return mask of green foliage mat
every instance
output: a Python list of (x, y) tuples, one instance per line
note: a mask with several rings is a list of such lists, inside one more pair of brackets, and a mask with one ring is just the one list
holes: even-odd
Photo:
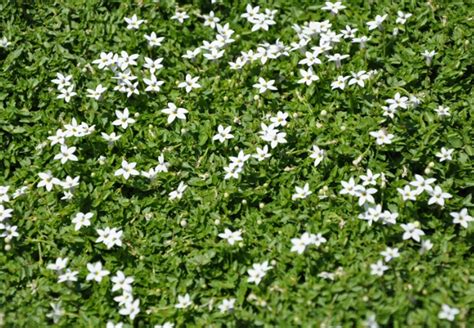
[[(322, 1), (298, 0), (259, 1), (260, 9), (246, 18), (247, 1), (80, 1), (16, 1), (0, 3), (0, 249), (0, 326), (9, 327), (199, 327), (378, 327), (474, 327), (474, 278), (472, 205), (473, 180), (473, 7), (470, 1), (343, 1), (344, 8), (332, 14)], [(214, 28), (203, 22), (211, 10), (220, 20)], [(145, 58), (162, 59), (152, 74)], [(151, 33), (164, 38), (160, 45), (150, 46)], [(348, 26), (358, 29), (354, 37), (341, 34)], [(424, 187), (416, 187), (417, 179), (435, 178)], [(119, 270), (132, 279), (119, 285)], [(135, 61), (124, 59), (122, 51), (139, 56)], [(336, 65), (335, 53), (350, 55)], [(170, 103), (186, 110), (173, 115)], [(120, 65), (130, 73), (119, 81)], [(190, 16), (180, 24), (177, 10)], [(111, 52), (102, 68), (97, 60)], [(305, 58), (321, 60), (310, 68)], [(413, 15), (400, 21), (398, 11)], [(59, 74), (72, 78), (58, 83)], [(158, 92), (144, 91), (151, 83)], [(362, 36), (370, 37), (363, 48)]]

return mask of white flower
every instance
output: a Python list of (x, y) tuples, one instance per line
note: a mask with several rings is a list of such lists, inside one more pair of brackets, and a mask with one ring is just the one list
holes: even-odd
[(184, 82), (182, 82), (178, 84), (178, 88), (185, 88), (187, 93), (191, 92), (192, 90), (196, 88), (200, 88), (202, 86), (197, 82), (199, 79), (199, 77), (192, 77), (191, 75), (187, 74)]
[(28, 190), (28, 186), (23, 186), (19, 188), (15, 190), (15, 191), (12, 196), (13, 198), (14, 199), (15, 199), (21, 196), (22, 195), (26, 194), (27, 190)]
[(186, 308), (192, 305), (193, 304), (191, 300), (190, 296), (188, 293), (183, 296), (182, 295), (178, 295), (178, 302), (175, 306), (175, 308), (182, 309)]
[(450, 216), (454, 218), (453, 221), (454, 224), (460, 224), (462, 227), (467, 228), (469, 223), (474, 221), (474, 219), (473, 217), (469, 215), (467, 208), (463, 208), (460, 212), (450, 212)]
[(212, 140), (219, 140), (221, 143), (228, 139), (232, 139), (234, 136), (230, 133), (231, 131), (231, 126), (229, 126), (225, 128), (221, 125), (219, 125), (218, 128), (218, 132), (217, 134), (213, 136)]
[(379, 328), (379, 326), (376, 320), (376, 316), (373, 314), (369, 315), (368, 315), (366, 320), (363, 323), (364, 327), (371, 328)]
[(331, 61), (335, 62), (336, 66), (336, 68), (340, 68), (341, 66), (341, 61), (349, 57), (349, 55), (345, 54), (346, 55), (342, 55), (338, 53), (337, 53), (333, 55), (327, 55), (326, 57)]
[(10, 199), (8, 194), (7, 194), (10, 187), (11, 186), (0, 186), (0, 203), (4, 202), (8, 202)]
[(188, 50), (187, 49), (186, 54), (182, 55), (182, 58), (190, 59), (194, 59), (201, 51), (201, 48), (197, 48), (193, 50)]
[(352, 196), (356, 196), (357, 195), (356, 188), (355, 190), (356, 185), (354, 179), (351, 177), (348, 182), (344, 181), (341, 181), (341, 183), (343, 187), (339, 193), (342, 194), (348, 194)]
[(103, 242), (109, 250), (110, 249), (116, 245), (120, 247), (122, 244), (121, 238), (123, 233), (122, 231), (117, 229), (118, 228), (111, 228), (107, 227), (104, 229), (96, 229), (97, 233), (99, 234), (99, 238), (97, 238), (96, 243), (98, 243)]
[(76, 271), (71, 271), (70, 269), (66, 269), (66, 272), (62, 274), (58, 277), (58, 282), (60, 283), (69, 281), (74, 282), (72, 281), (77, 281), (77, 274), (80, 272)]
[(368, 26), (369, 30), (373, 30), (377, 28), (381, 28), (381, 26), (384, 20), (387, 18), (387, 14), (383, 15), (384, 16), (377, 15), (374, 21), (370, 21), (366, 23)]
[(403, 240), (412, 239), (418, 242), (420, 241), (420, 237), (426, 234), (420, 229), (418, 229), (419, 224), (417, 222), (415, 223), (401, 224), (401, 226), (404, 231), (403, 238), (402, 236)]
[(454, 151), (454, 149), (448, 149), (444, 147), (442, 147), (440, 151), (441, 152), (436, 153), (435, 156), (438, 157), (440, 162), (451, 160), (452, 160), (452, 154)]
[(141, 175), (151, 180), (153, 180), (156, 176), (158, 172), (157, 172), (155, 168), (151, 168), (147, 171), (143, 171), (142, 170)]
[(61, 129), (57, 129), (56, 132), (56, 134), (52, 136), (48, 136), (48, 140), (50, 140), (52, 146), (56, 144), (64, 144), (66, 135), (64, 131)]
[(372, 188), (365, 188), (365, 187), (361, 185), (357, 185), (354, 189), (355, 193), (358, 198), (358, 202), (359, 206), (362, 206), (367, 203), (375, 203), (375, 199), (372, 195), (376, 193), (378, 189)]
[(183, 23), (185, 19), (189, 18), (189, 14), (188, 16), (187, 13), (183, 11), (178, 11), (170, 18), (176, 20), (180, 23), (182, 24)]
[(162, 154), (160, 154), (158, 158), (158, 163), (159, 163), (155, 168), (155, 170), (158, 172), (156, 173), (163, 172), (168, 172), (168, 169), (169, 163), (164, 161), (164, 155)]
[(334, 3), (330, 2), (325, 2), (325, 6), (320, 9), (325, 10), (332, 12), (331, 13), (336, 15), (337, 14), (342, 10), (346, 8), (346, 6), (342, 5), (342, 2), (338, 1)]
[(157, 37), (156, 33), (154, 32), (153, 32), (149, 35), (144, 34), (145, 39), (148, 41), (148, 45), (151, 47), (157, 46), (161, 46), (162, 42), (164, 39), (164, 37)]
[(433, 245), (431, 241), (429, 240), (422, 240), (421, 243), (419, 251), (420, 254), (423, 254), (432, 249)]
[(263, 78), (259, 77), (259, 82), (253, 85), (253, 87), (259, 89), (259, 93), (263, 93), (268, 90), (276, 91), (278, 89), (274, 86), (275, 80), (271, 80), (267, 81)]
[(81, 212), (79, 212), (73, 217), (72, 222), (73, 223), (75, 224), (75, 229), (76, 231), (80, 230), (81, 227), (86, 226), (90, 226), (91, 223), (90, 220), (93, 216), (93, 213), (89, 212), (85, 214)]
[(373, 264), (370, 265), (371, 270), (371, 274), (374, 275), (379, 276), (383, 276), (384, 273), (389, 267), (383, 264), (385, 263), (381, 260), (380, 259), (377, 263)]
[(100, 261), (93, 264), (91, 263), (87, 263), (87, 268), (89, 272), (89, 273), (86, 278), (87, 281), (94, 280), (97, 282), (101, 282), (102, 279), (110, 273), (108, 270), (103, 270), (102, 268), (102, 264)]
[(234, 245), (237, 241), (241, 241), (243, 240), (241, 236), (242, 232), (240, 229), (236, 231), (232, 232), (231, 230), (226, 228), (223, 233), (218, 234), (219, 237), (227, 240), (227, 241), (230, 245)]
[(344, 90), (346, 85), (346, 81), (351, 77), (348, 76), (338, 76), (336, 81), (333, 81), (331, 84), (332, 89), (339, 89)]
[(416, 201), (416, 197), (418, 193), (417, 190), (412, 190), (409, 185), (406, 185), (403, 189), (401, 188), (397, 188), (397, 191), (401, 194), (403, 201), (411, 200), (412, 201)]
[(45, 187), (47, 191), (51, 191), (54, 185), (58, 185), (60, 184), (60, 180), (52, 176), (50, 171), (46, 171), (48, 172), (41, 172), (37, 175), (39, 176), (41, 180), (38, 184), (37, 187)]
[(368, 221), (368, 225), (371, 226), (373, 222), (377, 222), (381, 219), (382, 215), (382, 208), (380, 204), (373, 206), (369, 207), (368, 206), (366, 211), (358, 216), (361, 219)]
[(234, 156), (230, 156), (229, 158), (232, 164), (236, 165), (240, 167), (243, 167), (245, 163), (250, 157), (250, 155), (249, 154), (245, 154), (241, 149), (236, 157)]
[(273, 124), (267, 126), (263, 123), (261, 123), (262, 130), (259, 133), (264, 141), (270, 142), (270, 144), (271, 148), (275, 148), (278, 144), (287, 142), (286, 137), (286, 133), (284, 132), (279, 132), (279, 130), (275, 129), (275, 125)]
[(273, 19), (273, 18), (265, 14), (260, 14), (259, 12), (251, 22), (253, 25), (252, 30), (253, 32), (262, 29), (266, 31), (268, 31), (270, 25), (274, 25), (276, 23)]
[(151, 59), (152, 58), (145, 57), (145, 65), (144, 63), (143, 67), (149, 69), (150, 73), (153, 74), (158, 70), (164, 67), (163, 66), (162, 64), (163, 58), (159, 58), (155, 60)]
[(68, 103), (72, 97), (77, 95), (77, 94), (74, 90), (74, 85), (71, 85), (67, 88), (63, 88), (59, 90), (60, 92), (60, 93), (57, 97), (57, 99), (63, 99)]
[(449, 111), (450, 109), (451, 108), (440, 105), (435, 110), (439, 117), (443, 117), (446, 116), (446, 117), (450, 116), (450, 112)]
[(118, 303), (118, 306), (122, 307), (126, 305), (124, 304), (131, 303), (134, 301), (132, 293), (130, 292), (123, 291), (123, 292), (121, 295), (114, 297), (114, 301)]
[(111, 123), (116, 126), (120, 126), (124, 129), (126, 129), (130, 123), (131, 124), (132, 124), (136, 122), (135, 119), (129, 117), (129, 112), (128, 108), (125, 108), (122, 112), (117, 110), (115, 112), (117, 119)]
[(287, 125), (287, 119), (289, 115), (287, 112), (278, 111), (276, 116), (271, 117), (270, 120), (271, 121), (273, 126), (276, 127), (282, 126), (283, 127)]
[(426, 179), (420, 175), (416, 174), (415, 176), (415, 180), (411, 182), (410, 181), (410, 185), (416, 188), (415, 194), (420, 194), (424, 191), (431, 192), (433, 189), (431, 185), (432, 184), (437, 180), (434, 178), (428, 178)]
[(252, 265), (252, 268), (248, 269), (247, 272), (249, 276), (248, 278), (248, 282), (250, 283), (254, 283), (258, 285), (269, 270), (273, 268), (273, 267), (268, 265), (268, 261), (265, 261), (261, 263), (256, 263)]
[(243, 166), (240, 166), (234, 163), (230, 163), (229, 166), (225, 167), (224, 168), (224, 172), (225, 170), (226, 174), (224, 177), (225, 180), (227, 180), (231, 178), (237, 179), (239, 178), (239, 174), (242, 172), (243, 168)]
[(80, 137), (84, 136), (90, 132), (91, 132), (85, 123), (78, 124), (76, 119), (74, 118), (73, 118), (70, 124), (65, 124), (64, 127), (65, 130), (64, 135), (66, 137), (72, 137), (72, 136), (76, 137)]
[(135, 169), (137, 163), (135, 162), (128, 163), (126, 160), (122, 160), (121, 164), (121, 168), (115, 171), (114, 175), (117, 176), (122, 175), (127, 181), (130, 176), (136, 176), (140, 174), (139, 171)]
[(380, 176), (380, 174), (373, 174), (371, 170), (369, 169), (368, 168), (366, 175), (362, 175), (361, 174), (360, 179), (363, 180), (362, 184), (363, 186), (372, 185), (376, 185), (376, 181)]
[(186, 118), (185, 114), (189, 112), (186, 109), (182, 108), (178, 108), (174, 103), (168, 102), (168, 107), (162, 110), (161, 112), (167, 114), (168, 116), (167, 122), (170, 124), (177, 118), (183, 120), (187, 119)]
[(431, 51), (425, 50), (422, 54), (422, 55), (425, 59), (426, 63), (428, 66), (431, 65), (432, 60), (433, 58), (437, 53), (435, 50)]
[(140, 25), (145, 22), (147, 21), (145, 20), (139, 20), (135, 14), (130, 18), (125, 17), (124, 19), (127, 24), (127, 29), (139, 29)]
[(95, 100), (99, 100), (101, 96), (107, 89), (108, 88), (104, 87), (100, 84), (95, 88), (97, 89), (87, 89), (88, 94), (87, 97), (94, 98)]
[(385, 101), (389, 106), (391, 108), (395, 109), (400, 108), (407, 109), (408, 107), (408, 97), (404, 96), (401, 96), (400, 93), (397, 92), (394, 97), (393, 99), (388, 99)]
[(122, 290), (123, 292), (127, 292), (131, 293), (132, 292), (132, 288), (131, 284), (135, 281), (133, 277), (126, 277), (122, 271), (117, 271), (116, 275), (115, 276), (111, 278), (113, 284), (112, 291), (112, 292)]
[(110, 133), (112, 134), (107, 134), (103, 132), (101, 134), (102, 138), (108, 142), (109, 144), (113, 144), (113, 143), (121, 138), (121, 135), (118, 135), (114, 132)]
[(105, 52), (101, 52), (100, 54), (100, 58), (95, 60), (91, 63), (96, 64), (97, 64), (99, 69), (106, 69), (111, 65), (114, 63), (113, 56), (115, 55), (111, 52), (107, 53)]
[(123, 324), (124, 323), (120, 322), (116, 324), (115, 325), (112, 321), (108, 321), (106, 325), (106, 328), (123, 328)]
[(320, 51), (315, 51), (311, 52), (307, 51), (305, 54), (305, 58), (299, 61), (298, 64), (303, 65), (312, 66), (316, 64), (320, 64), (322, 63), (318, 56), (320, 53)]
[(325, 151), (321, 149), (316, 145), (313, 145), (313, 148), (309, 157), (313, 159), (314, 159), (314, 166), (318, 166), (324, 158)]
[(292, 238), (291, 241), (293, 245), (292, 244), (291, 252), (297, 252), (298, 254), (302, 254), (305, 250), (307, 246), (312, 245), (320, 246), (321, 244), (326, 242), (327, 240), (320, 233), (316, 234), (311, 234), (307, 232), (304, 232), (301, 236), (300, 238)]
[(303, 83), (309, 86), (310, 84), (311, 86), (312, 82), (320, 80), (318, 79), (320, 78), (316, 75), (314, 73), (311, 67), (307, 70), (301, 69), (299, 70), (302, 77), (301, 79), (297, 81), (298, 83), (303, 84)]
[(56, 73), (56, 79), (51, 80), (52, 83), (57, 84), (58, 91), (64, 88), (72, 85), (71, 81), (72, 79), (72, 75), (66, 75), (66, 76), (60, 73)]
[(66, 313), (65, 312), (61, 307), (60, 301), (59, 303), (50, 303), (50, 305), (52, 308), (52, 312), (48, 313), (46, 316), (49, 318), (53, 319), (54, 324), (57, 324), (62, 316)]
[(381, 255), (384, 256), (385, 263), (390, 261), (394, 258), (398, 258), (400, 255), (398, 248), (393, 248), (387, 247), (385, 251), (381, 252)]
[(258, 161), (262, 161), (267, 158), (271, 157), (271, 155), (272, 154), (268, 153), (268, 146), (266, 145), (262, 148), (257, 147), (256, 150), (257, 153), (252, 155), (252, 157), (256, 158)]
[(177, 189), (169, 193), (169, 200), (180, 199), (182, 198), (183, 194), (187, 187), (188, 186), (183, 183), (184, 182), (180, 182)]
[(11, 41), (10, 43), (6, 37), (2, 37), (0, 40), (0, 47), (4, 48), (6, 49), (10, 44), (11, 46)]
[(460, 311), (456, 308), (454, 307), (450, 307), (450, 306), (446, 304), (442, 304), (442, 308), (440, 312), (438, 314), (438, 318), (443, 319), (445, 319), (449, 321), (454, 321), (456, 315), (458, 315)]
[(214, 48), (210, 50), (210, 53), (206, 53), (203, 55), (206, 59), (211, 60), (216, 60), (224, 56), (224, 50), (219, 50)]
[(302, 255), (305, 250), (307, 245), (305, 241), (301, 238), (293, 238), (292, 237), (291, 242), (293, 245), (291, 248), (291, 252), (295, 252)]
[(66, 268), (67, 262), (68, 262), (68, 258), (67, 257), (65, 258), (58, 257), (55, 262), (56, 263), (51, 263), (47, 265), (47, 269), (53, 270), (56, 271), (60, 271)]
[(307, 197), (312, 193), (309, 189), (309, 184), (307, 183), (302, 187), (295, 187), (296, 192), (292, 196), (292, 200), (301, 199), (303, 199)]
[(251, 4), (247, 4), (246, 9), (246, 13), (242, 14), (241, 13), (241, 17), (245, 18), (250, 22), (255, 21), (256, 17), (260, 14), (260, 7), (258, 6), (252, 7), (252, 5)]
[(366, 47), (366, 43), (371, 40), (371, 38), (366, 36), (360, 36), (362, 37), (357, 37), (352, 39), (352, 43), (359, 43), (360, 50)]
[(175, 325), (173, 323), (169, 322), (166, 322), (162, 325), (155, 325), (154, 328), (174, 328)]
[(378, 145), (391, 144), (394, 137), (394, 135), (387, 132), (386, 129), (381, 129), (377, 131), (373, 131), (369, 133), (372, 137), (376, 138), (376, 144)]
[(164, 83), (164, 81), (158, 81), (155, 75), (152, 74), (149, 79), (144, 78), (143, 81), (147, 86), (145, 90), (147, 92), (159, 92), (161, 89), (161, 87)]
[(209, 26), (213, 29), (216, 28), (216, 24), (221, 20), (217, 17), (216, 18), (214, 11), (210, 11), (208, 15), (203, 15), (202, 18), (204, 18), (204, 26)]
[(174, 328), (174, 323), (172, 323), (168, 321), (163, 324), (161, 325), (154, 325), (153, 328)]
[(229, 299), (223, 299), (222, 303), (218, 306), (219, 309), (221, 313), (233, 311), (236, 299), (235, 298), (231, 298)]
[(406, 20), (412, 16), (412, 14), (410, 13), (403, 13), (402, 11), (398, 11), (397, 14), (398, 18), (397, 16), (396, 23), (399, 24), (405, 24)]
[(75, 150), (76, 152), (76, 147), (68, 147), (65, 145), (61, 145), (61, 151), (60, 153), (55, 155), (54, 159), (56, 160), (60, 160), (62, 164), (64, 164), (68, 161), (77, 161), (78, 159), (74, 154)]
[(339, 31), (343, 34), (345, 40), (346, 39), (353, 39), (355, 37), (355, 33), (359, 30), (356, 28), (352, 28), (351, 26), (347, 25), (346, 25), (344, 30)]
[(435, 203), (441, 206), (444, 206), (445, 200), (446, 199), (452, 198), (452, 195), (448, 193), (443, 191), (440, 186), (435, 186), (429, 193), (431, 196), (429, 200), (428, 201), (428, 205), (435, 204)]
[(119, 314), (126, 316), (128, 315), (131, 320), (133, 320), (140, 311), (140, 306), (139, 308), (140, 302), (139, 298), (135, 300), (133, 300), (124, 304), (124, 308), (123, 306), (119, 311)]
[(70, 192), (74, 191), (74, 188), (78, 186), (80, 177), (78, 176), (73, 178), (69, 176), (68, 175), (64, 181), (61, 181), (61, 185), (65, 190)]
[(349, 81), (348, 83), (349, 85), (358, 84), (360, 87), (364, 87), (365, 85), (365, 80), (369, 79), (370, 77), (367, 73), (366, 71), (360, 71), (358, 72), (351, 72), (352, 77)]

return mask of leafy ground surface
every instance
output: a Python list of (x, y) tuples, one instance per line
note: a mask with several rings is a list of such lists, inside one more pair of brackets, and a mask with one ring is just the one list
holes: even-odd
[[(248, 9), (246, 1), (184, 4), (171, 1), (68, 1), (51, 4), (29, 1), (13, 1), (0, 5), (0, 176), (0, 246), (0, 324), (9, 327), (118, 327), (203, 326), (208, 327), (295, 326), (312, 327), (377, 325), (399, 327), (474, 326), (474, 304), (472, 196), (473, 186), (473, 9), (467, 1), (347, 1), (332, 13), (323, 2), (274, 0), (255, 3)], [(220, 20), (217, 27), (206, 17), (212, 10)], [(348, 55), (338, 68), (334, 54)], [(176, 11), (189, 15), (180, 23)], [(413, 16), (399, 16), (398, 10)]]

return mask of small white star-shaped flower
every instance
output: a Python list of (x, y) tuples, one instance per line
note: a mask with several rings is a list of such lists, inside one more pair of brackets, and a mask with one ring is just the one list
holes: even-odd
[(231, 126), (229, 126), (225, 128), (221, 125), (219, 125), (218, 128), (218, 132), (217, 134), (213, 136), (212, 140), (219, 140), (221, 143), (228, 139), (232, 139), (234, 136), (230, 133), (231, 131)]
[(120, 126), (124, 129), (126, 129), (130, 123), (131, 124), (132, 124), (136, 122), (135, 119), (129, 117), (130, 114), (128, 108), (126, 108), (122, 111), (120, 111), (116, 110), (115, 112), (117, 119), (111, 123), (116, 126)]
[(167, 122), (170, 124), (177, 118), (182, 120), (186, 120), (186, 116), (184, 115), (188, 113), (187, 109), (182, 108), (178, 108), (174, 103), (170, 102), (169, 101), (168, 105), (169, 106), (161, 111), (161, 112), (167, 114), (168, 116)]
[(380, 260), (375, 263), (370, 265), (371, 270), (371, 274), (374, 275), (379, 276), (383, 276), (384, 273), (389, 267), (385, 265), (383, 261), (381, 260)]
[(242, 232), (240, 229), (236, 231), (232, 232), (231, 230), (226, 228), (223, 233), (218, 234), (219, 237), (227, 240), (227, 241), (230, 245), (234, 245), (237, 241), (241, 241), (243, 240), (241, 236)]
[(102, 267), (102, 263), (100, 262), (93, 263), (95, 264), (89, 263), (87, 264), (87, 268), (89, 272), (89, 273), (86, 278), (87, 281), (94, 280), (97, 282), (101, 282), (102, 279), (110, 273), (108, 270), (103, 270)]
[(125, 17), (124, 19), (127, 24), (127, 29), (139, 29), (140, 25), (145, 22), (147, 21), (138, 19), (137, 15), (135, 14), (130, 18)]
[(259, 77), (259, 82), (253, 85), (253, 87), (259, 89), (259, 93), (263, 93), (268, 90), (276, 91), (278, 89), (274, 86), (275, 80), (271, 80), (267, 81), (263, 78)]
[(115, 171), (114, 175), (117, 176), (122, 175), (127, 181), (130, 176), (136, 176), (140, 174), (138, 170), (135, 169), (137, 163), (133, 162), (129, 163), (125, 160), (122, 160), (121, 167), (121, 168)]
[(309, 184), (307, 183), (302, 187), (295, 187), (296, 192), (292, 196), (292, 200), (301, 199), (303, 199), (307, 197), (313, 193), (309, 190)]

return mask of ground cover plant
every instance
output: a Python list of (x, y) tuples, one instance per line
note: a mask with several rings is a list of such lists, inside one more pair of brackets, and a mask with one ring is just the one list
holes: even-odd
[(0, 4), (0, 248), (0, 326), (11, 327), (361, 327), (474, 327), (473, 226), (472, 208), (473, 174), (473, 4), (460, 1), (355, 1), (330, 2), (305, 0), (245, 1), (98, 1), (71, 0), (50, 2), (12, 1)]

